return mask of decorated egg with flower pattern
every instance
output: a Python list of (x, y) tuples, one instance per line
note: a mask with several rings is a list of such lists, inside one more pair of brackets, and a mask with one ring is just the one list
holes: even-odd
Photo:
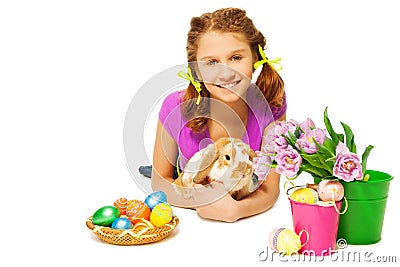
[(303, 203), (312, 204), (318, 202), (318, 193), (314, 189), (308, 188), (298, 188), (300, 189), (296, 189), (291, 195), (290, 198), (295, 201)]
[(134, 224), (142, 220), (142, 219), (149, 220), (150, 218), (150, 213), (151, 213), (150, 209), (143, 201), (139, 200), (129, 200), (127, 206), (126, 211), (126, 215), (129, 220)]
[(286, 255), (290, 255), (299, 251), (301, 247), (301, 243), (300, 238), (293, 230), (286, 228), (277, 228), (270, 232), (269, 240), (270, 246), (274, 251), (285, 254)]
[(120, 210), (121, 214), (121, 215), (125, 215), (126, 214), (126, 210), (128, 202), (127, 198), (121, 198), (117, 199), (114, 203), (114, 206), (118, 208)]
[(150, 222), (155, 226), (158, 227), (168, 223), (172, 220), (172, 208), (169, 203), (161, 203), (157, 205), (156, 205), (151, 212), (150, 218)]
[(326, 179), (321, 181), (318, 185), (318, 195), (321, 201), (341, 201), (344, 196), (344, 188), (342, 184), (338, 181), (336, 180), (332, 180)]

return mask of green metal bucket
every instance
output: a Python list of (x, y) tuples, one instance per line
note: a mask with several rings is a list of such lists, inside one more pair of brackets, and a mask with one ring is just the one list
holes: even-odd
[[(357, 181), (347, 182), (340, 180), (343, 186), (348, 203), (348, 211), (340, 216), (337, 238), (342, 238), (346, 240), (348, 244), (360, 245), (365, 244), (372, 244), (380, 241), (384, 218), (390, 182), (394, 177), (386, 173), (372, 170), (367, 170), (365, 173), (371, 175), (368, 182)], [(319, 183), (322, 179), (314, 176), (314, 183)]]

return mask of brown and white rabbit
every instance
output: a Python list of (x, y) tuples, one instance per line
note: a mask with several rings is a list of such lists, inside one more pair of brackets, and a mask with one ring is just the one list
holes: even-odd
[(258, 181), (257, 177), (254, 173), (253, 163), (253, 159), (257, 154), (245, 143), (241, 139), (224, 137), (217, 140), (214, 144), (210, 144), (193, 155), (186, 165), (179, 177), (174, 182), (174, 187), (178, 194), (182, 195), (186, 199), (192, 198), (192, 190), (195, 184), (207, 184), (213, 182), (217, 182), (222, 183), (231, 196), (235, 199), (239, 200), (245, 197), (257, 189), (258, 185)]

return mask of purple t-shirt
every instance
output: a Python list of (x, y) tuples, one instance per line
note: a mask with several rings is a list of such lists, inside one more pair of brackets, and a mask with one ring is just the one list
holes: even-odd
[[(182, 115), (180, 105), (183, 101), (185, 91), (176, 91), (169, 94), (163, 101), (159, 114), (159, 118), (164, 128), (175, 141), (178, 145), (179, 150), (180, 168), (183, 169), (187, 162), (196, 152), (205, 147), (212, 142), (209, 133), (208, 128), (201, 132), (194, 132), (186, 126), (189, 120)], [(268, 105), (264, 97), (260, 97), (261, 92), (253, 83), (248, 89), (246, 93), (246, 101), (249, 107), (246, 131), (242, 139), (246, 143), (254, 150), (260, 150), (264, 129), (271, 123), (282, 116), (286, 111), (286, 98), (284, 96), (282, 108), (273, 107)]]

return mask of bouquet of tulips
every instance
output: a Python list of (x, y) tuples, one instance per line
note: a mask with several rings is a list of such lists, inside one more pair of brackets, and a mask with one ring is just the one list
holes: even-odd
[(289, 179), (295, 179), (303, 172), (307, 172), (313, 176), (323, 178), (338, 178), (348, 182), (356, 180), (368, 181), (369, 176), (365, 175), (367, 159), (373, 146), (366, 147), (360, 160), (358, 155), (353, 133), (350, 127), (346, 124), (341, 122), (345, 134), (335, 132), (328, 117), (327, 108), (325, 108), (324, 115), (324, 120), (325, 128), (317, 128), (312, 120), (308, 118), (300, 124), (294, 120), (285, 121), (278, 121), (273, 131), (263, 137), (266, 138), (265, 145), (261, 151), (261, 155), (270, 156), (270, 161), (269, 166), (276, 168), (276, 172), (285, 176)]

